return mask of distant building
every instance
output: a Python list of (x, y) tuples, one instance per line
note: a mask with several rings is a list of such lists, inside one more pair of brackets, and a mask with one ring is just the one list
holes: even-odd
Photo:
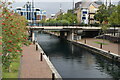
[(95, 13), (97, 12), (98, 8), (100, 5), (97, 4), (93, 2), (93, 3), (90, 4), (88, 8), (89, 10), (89, 19), (88, 17), (89, 21), (89, 25), (90, 24), (98, 23), (99, 22), (95, 20), (94, 17)]
[(75, 5), (75, 7), (77, 15), (77, 19), (78, 23), (91, 24), (93, 24), (97, 22), (97, 21), (94, 20), (94, 16), (98, 9), (98, 7), (103, 3), (99, 1), (101, 0), (94, 2), (88, 2), (90, 1), (86, 2), (84, 2), (80, 1), (82, 2), (77, 2)]
[(51, 17), (49, 18), (54, 19), (55, 18), (55, 14), (51, 14)]
[(65, 13), (61, 10), (55, 14), (55, 19), (60, 15)]
[(61, 3), (60, 6), (60, 8), (58, 12), (55, 14), (51, 14), (51, 18), (54, 19), (58, 18), (58, 16), (65, 13), (62, 9), (61, 7)]
[(120, 5), (120, 1), (119, 0), (118, 5)]
[(34, 21), (35, 23), (39, 22), (39, 21), (44, 19), (45, 21), (46, 17), (46, 11), (44, 10), (39, 9), (41, 8), (36, 8), (32, 6), (30, 2), (28, 2), (22, 7), (17, 7), (15, 10), (15, 12), (19, 13), (21, 16), (25, 16), (28, 21), (29, 22), (30, 22)]

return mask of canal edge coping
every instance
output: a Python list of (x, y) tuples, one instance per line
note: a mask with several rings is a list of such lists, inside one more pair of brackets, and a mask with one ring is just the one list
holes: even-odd
[(111, 52), (109, 53), (108, 51), (101, 49), (95, 47), (87, 44), (85, 44), (81, 42), (72, 41), (68, 40), (69, 41), (76, 45), (81, 46), (88, 49), (93, 52), (98, 53), (101, 55), (113, 60), (113, 59), (117, 59), (114, 61), (120, 62), (120, 56), (116, 54)]
[(47, 56), (44, 52), (40, 45), (37, 43), (35, 44), (38, 45), (38, 48), (43, 55), (43, 56), (47, 63), (52, 72), (55, 73), (55, 78), (58, 80), (62, 80), (62, 78), (56, 69), (51, 62)]

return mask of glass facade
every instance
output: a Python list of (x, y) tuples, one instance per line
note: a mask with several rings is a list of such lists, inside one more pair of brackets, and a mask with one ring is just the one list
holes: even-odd
[(44, 10), (39, 9), (41, 8), (36, 8), (32, 7), (31, 3), (29, 2), (27, 2), (24, 6), (23, 8), (18, 8), (14, 11), (16, 12), (23, 16), (25, 16), (27, 20), (42, 20), (44, 18), (41, 16), (46, 16), (46, 11)]

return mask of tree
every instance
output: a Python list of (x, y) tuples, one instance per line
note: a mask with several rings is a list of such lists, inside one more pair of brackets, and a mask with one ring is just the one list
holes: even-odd
[(101, 21), (100, 22), (101, 24), (104, 20), (104, 22), (108, 22), (108, 18), (112, 13), (113, 12), (115, 11), (115, 5), (112, 5), (108, 6), (108, 7), (103, 4), (98, 8), (97, 14), (96, 12), (95, 16), (95, 20)]
[(14, 13), (15, 12), (9, 10), (6, 5), (9, 3), (5, 2), (4, 2), (1, 9), (2, 9), (2, 12), (0, 16), (1, 16), (2, 20), (1, 24), (2, 26), (0, 26), (1, 27), (2, 27), (2, 51), (3, 49), (2, 54), (2, 63), (6, 70), (7, 69), (9, 72), (10, 70), (10, 66), (13, 61), (18, 57), (22, 55), (22, 45), (28, 45), (30, 42), (26, 39), (28, 39), (28, 33), (27, 35), (28, 28), (26, 27), (27, 19), (26, 21), (25, 17), (18, 15), (20, 14)]
[(74, 12), (73, 14), (73, 10), (68, 10), (66, 14), (62, 14), (58, 16), (56, 20), (66, 20), (73, 24), (75, 21), (77, 24), (77, 16)]
[(120, 5), (118, 5), (117, 7), (116, 5), (114, 12), (111, 12), (113, 13), (109, 16), (111, 17), (108, 17), (109, 23), (112, 25), (120, 25), (120, 14), (119, 16), (120, 12)]
[(95, 15), (95, 19), (99, 21), (101, 22), (99, 23), (101, 23), (106, 20), (108, 16), (106, 8), (106, 6), (104, 4), (100, 6), (99, 9)]
[(64, 26), (65, 25), (69, 25), (71, 23), (69, 21), (65, 20), (60, 20), (56, 23), (59, 24), (60, 24)]

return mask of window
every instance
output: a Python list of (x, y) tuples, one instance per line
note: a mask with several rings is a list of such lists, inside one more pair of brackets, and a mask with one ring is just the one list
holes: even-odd
[(25, 9), (20, 9), (23, 11), (25, 11)]
[(23, 14), (23, 12), (21, 12), (21, 17)]
[(36, 11), (40, 11), (40, 9), (36, 9)]
[(83, 20), (87, 19), (85, 18), (87, 17), (82, 17)]
[(17, 10), (21, 10), (21, 8), (17, 8), (19, 9), (15, 9)]
[(83, 11), (83, 14), (87, 14), (87, 11)]

